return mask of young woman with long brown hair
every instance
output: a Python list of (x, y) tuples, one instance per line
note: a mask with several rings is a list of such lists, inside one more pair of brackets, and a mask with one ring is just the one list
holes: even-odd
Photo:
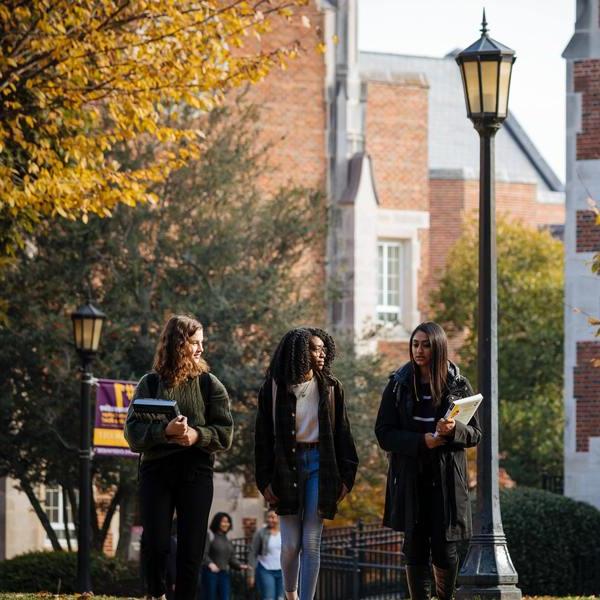
[(411, 600), (426, 600), (431, 597), (430, 558), (433, 565), (436, 593), (438, 600), (450, 600), (454, 593), (458, 565), (457, 542), (471, 536), (471, 516), (467, 484), (467, 467), (465, 449), (477, 445), (482, 437), (476, 414), (468, 425), (444, 417), (452, 400), (473, 394), (468, 381), (448, 358), (447, 336), (441, 326), (433, 322), (424, 322), (417, 326), (410, 337), (409, 349), (410, 361), (394, 373), (384, 391), (374, 430), (381, 448), (390, 453), (384, 520), (384, 525), (405, 533), (404, 548), (407, 578)]
[(145, 573), (148, 594), (153, 598), (163, 598), (166, 592), (166, 571), (173, 514), (177, 510), (177, 545), (175, 600), (196, 600), (198, 576), (204, 553), (208, 519), (213, 493), (213, 468), (215, 452), (227, 450), (232, 444), (233, 426), (227, 391), (218, 379), (208, 372), (208, 366), (203, 357), (203, 329), (200, 322), (190, 316), (176, 315), (169, 318), (164, 327), (157, 346), (152, 372), (142, 376), (133, 398), (159, 398), (177, 401), (181, 415), (167, 423), (149, 423), (140, 418), (130, 408), (125, 425), (125, 436), (132, 450), (142, 454), (139, 487), (141, 517), (143, 528)]

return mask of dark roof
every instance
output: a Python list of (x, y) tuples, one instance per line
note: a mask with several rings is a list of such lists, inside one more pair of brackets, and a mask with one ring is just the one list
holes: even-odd
[(564, 224), (551, 224), (549, 225), (543, 225), (538, 228), (542, 231), (548, 231), (552, 237), (564, 243), (564, 232), (565, 228)]
[(504, 123), (504, 128), (509, 132), (517, 144), (530, 160), (549, 188), (554, 191), (564, 191), (564, 185), (533, 143), (520, 124), (514, 115), (510, 114)]

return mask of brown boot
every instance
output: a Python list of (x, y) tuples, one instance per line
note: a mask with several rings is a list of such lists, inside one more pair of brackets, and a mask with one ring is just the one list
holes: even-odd
[(436, 591), (437, 600), (452, 600), (454, 596), (455, 591), (458, 567), (458, 564), (450, 568), (446, 569), (439, 568), (433, 565), (433, 569)]
[(431, 584), (430, 569), (428, 565), (423, 565), (413, 566), (407, 565), (405, 568), (408, 587), (411, 600), (430, 600), (431, 596)]

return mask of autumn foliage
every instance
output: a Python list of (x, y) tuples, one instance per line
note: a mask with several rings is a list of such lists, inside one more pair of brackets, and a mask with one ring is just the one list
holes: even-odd
[[(165, 181), (171, 172), (198, 154), (203, 135), (192, 116), (202, 114), (221, 101), (227, 89), (263, 78), (270, 69), (298, 53), (298, 42), (265, 51), (257, 41), (277, 24), (294, 17), (294, 9), (308, 0), (6, 0), (0, 3), (0, 260), (9, 255), (39, 221), (52, 216), (87, 219), (89, 213), (107, 216), (119, 202), (131, 205), (153, 199), (153, 186)], [(135, 166), (124, 167), (118, 156), (149, 141), (148, 149)]]

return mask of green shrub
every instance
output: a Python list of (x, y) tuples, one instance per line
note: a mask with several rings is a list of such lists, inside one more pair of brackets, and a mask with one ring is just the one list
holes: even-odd
[[(0, 562), (0, 592), (32, 592), (71, 593), (76, 590), (77, 554), (72, 552), (31, 552)], [(102, 555), (92, 555), (91, 566), (92, 589), (95, 593), (120, 596), (138, 596), (142, 593), (138, 565)]]
[(532, 488), (518, 488), (501, 492), (502, 519), (511, 557), (519, 576), (519, 586), (525, 594), (563, 596), (571, 594), (600, 594), (600, 511), (585, 503), (572, 500), (563, 496)]

